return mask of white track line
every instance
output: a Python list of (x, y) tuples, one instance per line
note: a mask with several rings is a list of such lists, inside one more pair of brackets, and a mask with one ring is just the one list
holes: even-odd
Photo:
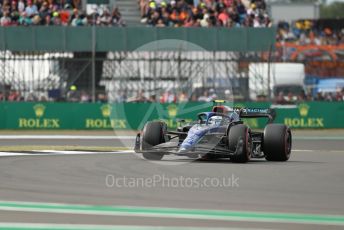
[(87, 151), (81, 151), (65, 150), (33, 150), (32, 152), (50, 153), (57, 154), (91, 154), (106, 153), (110, 153), (108, 154), (114, 153), (118, 153), (114, 151), (109, 152), (111, 151), (106, 151), (102, 152), (102, 151), (97, 152)]
[(329, 150), (319, 149), (315, 150), (299, 149), (292, 149), (293, 152), (323, 152), (338, 153), (344, 153), (344, 150)]
[[(105, 151), (104, 152), (100, 151), (95, 152), (87, 151), (75, 151), (49, 150), (32, 150), (34, 151), (28, 151), (33, 153), (10, 152), (0, 152), (0, 157), (13, 156), (46, 156), (67, 155), (92, 155), (103, 154), (101, 155), (108, 154), (121, 154), (134, 153), (134, 151), (133, 150), (113, 151), (109, 152)], [(344, 153), (344, 150), (313, 150), (301, 149), (291, 150), (294, 152), (306, 152), (310, 153), (318, 151), (321, 151), (331, 153)]]
[(32, 154), (24, 153), (10, 152), (0, 152), (0, 156), (19, 156), (34, 155)]
[(28, 153), (12, 152), (0, 152), (0, 157), (13, 156), (47, 156), (66, 155), (88, 155), (107, 154), (125, 154), (132, 153), (135, 151), (129, 150), (124, 151), (108, 152), (96, 152), (76, 151), (67, 151), (49, 150), (40, 150), (36, 151), (32, 151), (32, 153)]
[(0, 208), (1, 211), (11, 211), (26, 212), (39, 213), (37, 212), (46, 213), (62, 214), (83, 215), (109, 216), (130, 217), (136, 217), (157, 218), (180, 219), (206, 220), (225, 221), (255, 222), (266, 223), (273, 223), (296, 224), (304, 224), (327, 225), (344, 226), (344, 223), (341, 221), (323, 221), (311, 220), (311, 221), (302, 219), (286, 218), (288, 219), (282, 218), (270, 217), (268, 216), (263, 218), (259, 217), (252, 216), (222, 215), (195, 214), (177, 213), (162, 213), (138, 211), (139, 212), (117, 211), (88, 210), (78, 209), (57, 209), (53, 207), (49, 208), (31, 207), (8, 207), (4, 206)]
[(313, 152), (316, 150), (299, 149), (292, 149), (292, 151), (299, 152)]

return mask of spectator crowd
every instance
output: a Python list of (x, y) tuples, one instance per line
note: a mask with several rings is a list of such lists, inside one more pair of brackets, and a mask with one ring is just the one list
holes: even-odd
[[(126, 91), (121, 91), (117, 92), (116, 97), (109, 99), (108, 95), (104, 92), (96, 94), (96, 102), (103, 103), (110, 102), (145, 102), (143, 103), (151, 102), (168, 103), (191, 102), (210, 102), (216, 99), (223, 99), (227, 101), (248, 101), (240, 96), (232, 94), (230, 90), (226, 90), (223, 92), (216, 92), (213, 88), (201, 90), (197, 93), (194, 92), (191, 94), (184, 92), (177, 92), (170, 90), (160, 93), (150, 93), (143, 90), (139, 90), (132, 96), (128, 96)], [(84, 90), (71, 90), (67, 93), (66, 97), (52, 98), (43, 93), (39, 94), (32, 92), (24, 94), (17, 90), (11, 90), (6, 93), (0, 92), (0, 101), (38, 101), (42, 102), (53, 101), (62, 101), (86, 103), (91, 102), (92, 98), (88, 92)], [(277, 104), (293, 104), (308, 101), (325, 101), (329, 102), (340, 101), (344, 102), (344, 87), (335, 91), (337, 92), (319, 92), (315, 94), (307, 93), (301, 93), (297, 95), (290, 92), (285, 94), (281, 92), (277, 95), (270, 99), (266, 96), (262, 95), (258, 95), (255, 101), (271, 101)]]
[(285, 21), (280, 21), (277, 25), (278, 30), (277, 33), (277, 42), (286, 42), (293, 43), (299, 45), (335, 45), (344, 44), (344, 19), (339, 20), (300, 20), (289, 23)]
[(154, 27), (214, 27), (218, 26), (225, 27), (267, 27), (271, 26), (271, 21), (267, 13), (265, 0), (139, 0), (142, 20), (140, 21)]
[[(138, 0), (141, 14), (141, 23), (156, 27), (228, 27), (270, 27), (272, 23), (268, 15), (265, 0)], [(0, 0), (0, 26), (30, 26), (35, 25), (48, 26), (53, 25), (60, 26), (85, 26), (89, 25), (108, 26), (126, 26), (117, 7), (111, 11), (105, 6), (100, 7), (96, 6), (89, 11), (82, 10), (81, 0)], [(277, 23), (277, 42), (287, 42), (299, 45), (335, 45), (344, 44), (344, 18), (340, 25), (335, 21), (300, 20), (290, 23), (283, 21)], [(229, 92), (224, 92), (220, 95), (215, 94), (214, 89), (205, 89), (201, 93), (189, 95), (184, 92), (167, 91), (160, 94), (151, 94), (139, 90), (133, 97), (129, 97), (125, 92), (119, 92), (115, 102), (159, 102), (164, 103), (194, 101), (207, 102), (218, 98), (230, 100), (235, 100)], [(308, 94), (294, 95), (289, 92), (286, 96), (282, 93), (273, 98), (274, 102), (284, 104), (306, 101), (344, 101), (344, 88), (332, 93), (328, 92), (320, 92), (316, 95)], [(0, 101), (57, 101), (45, 95), (38, 96), (32, 92), (24, 94), (16, 90), (10, 90), (6, 93), (0, 92)], [(72, 90), (60, 100), (74, 102), (91, 102), (91, 96), (85, 91)], [(108, 102), (106, 93), (101, 93), (97, 95), (97, 102)], [(264, 96), (256, 99), (260, 102), (268, 99)]]
[(59, 25), (68, 26), (66, 25), (77, 26), (95, 25), (104, 26), (123, 26), (125, 25), (122, 19), (121, 14), (117, 8), (114, 8), (111, 13), (110, 10), (106, 8), (99, 9), (98, 7), (94, 8), (92, 12), (88, 14), (81, 9), (81, 0), (0, 0), (0, 26), (15, 26), (19, 25), (23, 26), (40, 25), (50, 26), (51, 25)]
[[(149, 94), (141, 90), (133, 97), (127, 98), (125, 94), (121, 94), (121, 96), (116, 99), (116, 102), (152, 102), (167, 103), (190, 102), (188, 101), (197, 102), (210, 102), (217, 99), (223, 99), (227, 101), (250, 101), (238, 95), (233, 95), (230, 90), (226, 90), (223, 92), (217, 92), (211, 88), (209, 89), (205, 89), (198, 93), (194, 92), (190, 95), (185, 92), (174, 93), (173, 91), (167, 91), (159, 95), (154, 94), (149, 96)], [(325, 101), (329, 102), (340, 101), (344, 102), (344, 87), (334, 92), (319, 92), (314, 95), (310, 93), (301, 93), (297, 95), (290, 92), (286, 94), (280, 93), (279, 95), (273, 96), (270, 100), (267, 96), (261, 95), (257, 96), (256, 101), (271, 101), (275, 103), (282, 104), (293, 104), (301, 102), (310, 101)]]
[(273, 101), (277, 104), (295, 104), (296, 102), (313, 101), (328, 101), (326, 102), (344, 101), (344, 88), (340, 89), (339, 89), (335, 92), (319, 92), (314, 95), (310, 93), (306, 94), (302, 93), (298, 95), (295, 95), (291, 93), (284, 94), (281, 92), (275, 97)]

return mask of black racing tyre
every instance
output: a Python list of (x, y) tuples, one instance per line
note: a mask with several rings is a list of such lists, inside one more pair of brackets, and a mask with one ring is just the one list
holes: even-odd
[(285, 125), (281, 124), (269, 124), (265, 127), (264, 131), (263, 150), (266, 160), (271, 161), (287, 161), (290, 157), (291, 150), (292, 146), (292, 136), (290, 128)]
[[(158, 121), (154, 121), (152, 122), (148, 122), (144, 127), (142, 134), (142, 150), (148, 150), (152, 147), (165, 142), (165, 138), (166, 128), (167, 127), (165, 123)], [(164, 154), (162, 153), (157, 153), (143, 152), (143, 157), (148, 160), (161, 160)]]
[(242, 124), (238, 124), (231, 127), (228, 134), (228, 147), (231, 152), (235, 152), (235, 154), (230, 156), (230, 158), (233, 162), (240, 163), (245, 163), (249, 161), (251, 157), (252, 147), (252, 142), (251, 137), (250, 130), (246, 125)]

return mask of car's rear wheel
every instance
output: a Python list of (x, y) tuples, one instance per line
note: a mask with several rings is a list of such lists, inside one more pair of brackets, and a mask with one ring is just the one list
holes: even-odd
[(228, 147), (230, 151), (235, 153), (229, 158), (234, 162), (239, 163), (245, 163), (249, 161), (251, 157), (252, 147), (252, 142), (251, 137), (250, 130), (246, 125), (242, 124), (237, 124), (239, 125), (232, 126), (229, 131), (228, 136)]
[(291, 150), (292, 146), (292, 136), (290, 128), (282, 124), (270, 124), (265, 127), (264, 131), (263, 150), (266, 160), (271, 161), (287, 161), (290, 157)]
[(150, 152), (146, 152), (144, 151), (149, 151), (152, 147), (160, 144), (165, 142), (165, 136), (167, 127), (165, 123), (163, 122), (158, 121), (154, 121), (152, 122), (148, 122), (145, 126), (142, 133), (142, 143), (143, 157), (148, 160), (160, 160), (162, 159), (164, 155), (163, 153)]

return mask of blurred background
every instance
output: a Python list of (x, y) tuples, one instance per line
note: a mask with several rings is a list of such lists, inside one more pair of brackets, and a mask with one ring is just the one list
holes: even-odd
[[(204, 229), (343, 229), (344, 223), (344, 151), (344, 0), (0, 0), (0, 229), (89, 229), (153, 230)], [(211, 111), (215, 99), (225, 99), (228, 106), (276, 109), (275, 123), (285, 124), (292, 129), (292, 155), (288, 162), (268, 162), (263, 159), (255, 159), (246, 164), (230, 164), (228, 159), (214, 159), (211, 155), (200, 160), (178, 155), (168, 155), (161, 161), (146, 161), (133, 151), (137, 135), (148, 121), (157, 120), (164, 121), (170, 130), (177, 130), (181, 123), (194, 121), (200, 112)], [(245, 134), (253, 133), (251, 142), (257, 142), (258, 132), (266, 127), (267, 118), (251, 118), (242, 121), (251, 128)], [(240, 137), (237, 147), (250, 147)], [(216, 184), (202, 185), (209, 179)]]
[[(4, 102), (52, 102), (95, 103), (157, 102), (164, 103), (197, 102), (209, 102), (215, 99), (224, 99), (238, 103), (257, 102), (264, 102), (282, 105), (306, 103), (313, 101), (342, 102), (344, 97), (344, 1), (316, 0), (292, 0), (286, 1), (266, 0), (88, 0), (0, 0), (0, 100)], [(147, 48), (146, 44), (171, 39), (177, 41), (172, 48)], [(185, 41), (196, 46), (183, 46), (181, 41)], [(4, 123), (3, 128), (12, 128)], [(1, 111), (8, 111), (5, 107)]]

